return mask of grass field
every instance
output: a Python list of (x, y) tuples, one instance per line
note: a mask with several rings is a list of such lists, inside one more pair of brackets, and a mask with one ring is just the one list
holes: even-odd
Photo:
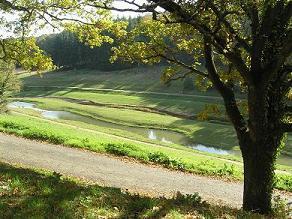
[[(134, 70), (126, 70), (130, 72), (128, 74), (126, 71), (116, 72), (107, 72), (107, 73), (88, 71), (77, 71), (45, 73), (42, 78), (37, 75), (21, 75), (24, 87), (23, 91), (21, 92), (20, 96), (32, 97), (37, 96), (54, 96), (65, 97), (88, 100), (100, 103), (109, 104), (130, 105), (148, 107), (165, 110), (170, 112), (181, 113), (189, 115), (194, 115), (204, 110), (206, 104), (217, 104), (222, 114), (215, 117), (225, 118), (224, 109), (222, 105), (222, 101), (220, 97), (214, 96), (214, 92), (209, 92), (212, 96), (206, 96), (207, 93), (195, 91), (191, 93), (201, 95), (196, 97), (186, 96), (169, 96), (164, 94), (177, 94), (182, 95), (177, 89), (182, 89), (182, 82), (176, 82), (175, 89), (168, 87), (166, 87), (159, 82), (159, 73), (140, 72), (144, 69), (138, 71), (139, 77), (145, 77), (140, 84), (139, 80), (128, 81), (130, 77), (129, 74), (134, 77), (138, 77)], [(109, 92), (86, 90), (79, 90), (81, 89), (92, 88), (126, 89), (133, 89), (133, 91), (154, 91), (145, 87), (148, 83), (159, 84), (159, 90), (153, 90), (165, 93), (163, 94), (150, 94), (145, 93), (141, 94), (128, 92)], [(115, 86), (116, 83), (126, 84), (130, 87), (123, 87)], [(123, 75), (120, 82), (116, 81), (116, 75)], [(79, 87), (79, 89), (71, 89), (68, 87)], [(60, 88), (50, 87), (51, 86), (64, 86)], [(148, 77), (147, 74), (153, 74), (153, 77)], [(87, 83), (77, 83), (81, 81), (85, 82)], [(138, 83), (139, 83), (139, 87), (135, 87)], [(106, 80), (102, 79), (107, 76)], [(55, 80), (57, 76), (58, 80)], [(130, 85), (136, 85), (133, 87)]]
[[(123, 90), (150, 92), (162, 92), (165, 94), (182, 94), (183, 85), (183, 81), (176, 81), (170, 86), (166, 86), (161, 83), (160, 77), (162, 69), (161, 67), (154, 67), (152, 68), (140, 68), (109, 72), (104, 72), (89, 70), (77, 70), (62, 72), (50, 72), (39, 75), (35, 73), (28, 73), (20, 75), (24, 88), (20, 96), (37, 96), (41, 95), (50, 96), (62, 96), (95, 101), (103, 103), (125, 104), (160, 108), (175, 112), (180, 112), (194, 114), (200, 112), (204, 109), (206, 104), (218, 104), (223, 116), (224, 112), (222, 105), (222, 99), (215, 91), (201, 92), (197, 90), (189, 91), (189, 94), (196, 94), (203, 97), (178, 96), (180, 97), (154, 94), (120, 93), (86, 91), (75, 89), (69, 89), (69, 87), (77, 87), (83, 89), (89, 88)], [(57, 89), (50, 86), (62, 86)]]
[[(197, 91), (192, 92), (198, 96), (175, 96), (167, 94), (181, 93), (182, 82), (176, 82), (170, 87), (166, 87), (159, 82), (159, 68), (137, 69), (110, 72), (100, 72), (83, 70), (45, 73), (40, 77), (34, 73), (21, 74), (20, 77), (23, 82), (24, 86), (40, 86), (44, 88), (26, 88), (18, 95), (22, 100), (35, 102), (42, 109), (67, 111), (92, 118), (126, 126), (165, 129), (183, 133), (191, 138), (196, 142), (208, 145), (219, 146), (226, 149), (233, 149), (238, 150), (238, 145), (235, 133), (231, 125), (217, 121), (202, 121), (178, 118), (173, 116), (141, 111), (139, 107), (148, 107), (188, 114), (196, 114), (203, 110), (206, 104), (216, 104), (223, 110), (222, 101), (213, 91), (205, 93)], [(144, 162), (154, 162), (170, 168), (179, 169), (201, 174), (228, 177), (235, 179), (242, 179), (242, 166), (240, 157), (214, 155), (203, 153), (178, 145), (152, 141), (125, 130), (97, 126), (78, 121), (63, 120), (58, 122), (47, 121), (41, 118), (40, 113), (32, 110), (22, 109), (16, 109), (23, 114), (0, 116), (0, 126), (2, 131), (16, 134), (24, 137), (43, 140), (68, 146), (84, 148), (98, 152), (133, 157)], [(127, 89), (135, 91), (146, 91), (163, 92), (166, 94), (105, 91), (82, 90), (63, 88), (53, 88), (48, 86), (55, 86), (89, 88)], [(292, 190), (292, 176), (278, 174), (277, 188)], [(58, 97), (92, 101), (98, 106), (84, 105), (53, 97)], [(288, 143), (283, 151), (289, 155), (292, 150), (292, 138), (288, 135)], [(278, 165), (278, 169), (291, 171), (291, 167)], [(139, 108), (121, 108), (126, 105), (131, 105)], [(113, 106), (98, 105), (99, 104), (112, 104)], [(41, 95), (43, 98), (34, 98)], [(80, 128), (76, 132), (76, 127)]]
[(38, 106), (43, 109), (56, 110), (62, 110), (80, 114), (92, 117), (92, 118), (130, 126), (145, 127), (173, 130), (184, 133), (188, 136), (192, 138), (195, 142), (202, 143), (209, 145), (218, 145), (226, 149), (230, 149), (238, 145), (235, 134), (231, 126), (218, 123), (211, 123), (204, 121), (198, 121), (178, 118), (172, 116), (134, 110), (128, 109), (121, 109), (99, 106), (91, 106), (78, 104), (58, 99), (40, 98), (26, 98), (22, 101), (31, 101), (37, 103)]
[(128, 93), (104, 91), (90, 91), (74, 89), (58, 89), (47, 87), (29, 87), (24, 90), (20, 95), (22, 97), (49, 96), (53, 96), (65, 98), (71, 98), (83, 100), (87, 100), (103, 104), (108, 104), (125, 105), (145, 107), (164, 110), (171, 112), (184, 114), (189, 115), (195, 115), (201, 112), (205, 109), (206, 105), (211, 105), (209, 104), (217, 105), (221, 112), (221, 115), (215, 115), (220, 118), (225, 118), (224, 108), (222, 102), (220, 98), (197, 96), (196, 97), (186, 96), (175, 97), (171, 96), (155, 94), (150, 94)]
[[(41, 170), (32, 170), (0, 163), (0, 214), (2, 218), (167, 218), (171, 219), (192, 218), (262, 218), (261, 216), (243, 212), (239, 210), (224, 206), (212, 205), (202, 201), (198, 194), (184, 196), (179, 194), (170, 199), (162, 198), (154, 198), (128, 193), (117, 188), (103, 187), (74, 179), (64, 177), (58, 174)], [(274, 214), (270, 218), (286, 218), (287, 210), (279, 203), (275, 203)]]
[[(48, 86), (74, 86), (88, 88), (102, 88), (119, 89), (141, 91), (150, 91), (170, 93), (182, 93), (183, 81), (176, 81), (171, 84), (171, 86), (167, 86), (161, 83), (160, 76), (162, 71), (162, 67), (152, 67), (150, 68), (141, 68), (129, 69), (117, 71), (105, 72), (94, 70), (75, 70), (59, 72), (53, 72), (45, 73), (41, 74), (41, 77), (35, 73), (29, 73), (21, 74), (20, 77), (22, 78), (24, 85), (29, 86), (29, 85)], [(205, 95), (200, 92), (195, 92), (203, 95)], [(208, 92), (214, 94), (215, 96), (215, 92)], [(58, 79), (56, 81), (56, 74)], [(193, 90), (191, 94), (194, 94)]]

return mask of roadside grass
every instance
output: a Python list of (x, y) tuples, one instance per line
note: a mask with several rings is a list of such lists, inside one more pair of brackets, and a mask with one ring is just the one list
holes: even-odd
[[(154, 154), (167, 155), (168, 159), (183, 163), (184, 169), (189, 171), (207, 175), (224, 175), (232, 178), (239, 179), (241, 178), (241, 165), (232, 162), (227, 160), (225, 162), (214, 157), (201, 154), (194, 151), (186, 150), (175, 148), (167, 147), (139, 142), (139, 143), (133, 140), (121, 138), (117, 136), (110, 135), (92, 130), (84, 129), (80, 127), (63, 124), (32, 117), (17, 115), (4, 115), (0, 117), (0, 131), (13, 134), (31, 139), (35, 139), (45, 141), (56, 144), (61, 144), (73, 147), (83, 148), (98, 152), (131, 157), (147, 162), (150, 162), (149, 158)], [(232, 172), (224, 171), (231, 166), (235, 166)], [(165, 166), (167, 167), (169, 162), (166, 161)], [(215, 158), (211, 162), (210, 158)]]
[[(146, 163), (156, 163), (168, 168), (191, 172), (198, 174), (206, 175), (228, 179), (242, 180), (242, 164), (198, 153), (174, 148), (151, 144), (144, 143), (122, 138), (117, 136), (109, 135), (91, 130), (50, 121), (38, 118), (18, 115), (2, 115), (0, 118), (0, 131), (32, 139), (36, 139), (52, 143), (65, 145), (73, 147), (82, 148), (102, 153), (107, 153), (119, 156), (131, 157)], [(276, 188), (285, 190), (292, 191), (292, 178), (290, 174), (276, 173), (277, 177)]]
[[(103, 187), (72, 178), (65, 177), (57, 173), (40, 170), (36, 170), (13, 166), (8, 164), (0, 163), (0, 214), (2, 218), (173, 218), (257, 218), (263, 218), (262, 216), (245, 212), (225, 206), (215, 205), (202, 201), (198, 194), (187, 195), (177, 194), (172, 198), (159, 198), (143, 196), (136, 194), (132, 194), (117, 188), (107, 187)], [(270, 218), (286, 218), (288, 211), (283, 205), (278, 205), (275, 203), (276, 208)]]

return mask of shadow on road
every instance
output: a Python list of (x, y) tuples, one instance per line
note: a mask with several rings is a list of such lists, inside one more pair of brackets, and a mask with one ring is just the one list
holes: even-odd
[(226, 207), (212, 206), (205, 202), (201, 201), (201, 199), (197, 194), (186, 196), (178, 194), (172, 199), (160, 198), (151, 198), (129, 193), (116, 188), (104, 187), (82, 183), (67, 179), (56, 173), (47, 173), (20, 168), (0, 163), (0, 214), (2, 218), (85, 218), (95, 218), (101, 215), (106, 216), (106, 218), (161, 218), (165, 216), (179, 215), (200, 215), (208, 218), (212, 218), (230, 215), (236, 215), (239, 211)]

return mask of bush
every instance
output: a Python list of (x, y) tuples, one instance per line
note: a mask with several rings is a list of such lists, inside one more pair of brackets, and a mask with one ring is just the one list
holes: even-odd
[(63, 143), (67, 140), (62, 136), (59, 136), (51, 133), (41, 132), (43, 131), (36, 132), (26, 131), (22, 133), (22, 136), (31, 139), (36, 139), (44, 141), (47, 141), (54, 144), (65, 144)]
[(291, 203), (287, 204), (285, 200), (282, 200), (280, 196), (275, 196), (273, 199), (273, 216), (280, 219), (281, 218), (286, 219), (284, 218), (289, 218), (289, 216), (292, 216), (292, 212)]
[(1, 126), (6, 129), (12, 130), (16, 130), (20, 131), (18, 130), (23, 130), (28, 129), (22, 125), (17, 124), (13, 122), (6, 122), (4, 121), (0, 123)]
[(292, 179), (290, 175), (279, 174), (276, 176), (275, 183), (275, 184), (278, 189), (289, 190), (287, 191), (292, 191)]
[(20, 91), (20, 81), (17, 76), (13, 73), (14, 65), (11, 63), (7, 63), (3, 61), (0, 60), (0, 112), (4, 112), (7, 111), (6, 106), (7, 102), (9, 97), (12, 97), (15, 93)]
[(109, 144), (105, 144), (104, 147), (106, 151), (107, 152), (111, 154), (117, 155), (120, 156), (128, 156), (131, 152), (136, 151), (137, 151), (137, 148), (135, 146), (128, 144), (119, 144), (107, 143)]
[(154, 152), (156, 153), (150, 153), (148, 156), (149, 161), (156, 163), (161, 164), (166, 167), (169, 167), (177, 169), (181, 169), (181, 170), (185, 169), (185, 164), (184, 164), (180, 161), (174, 159), (170, 159), (168, 156), (163, 153), (159, 152)]
[(217, 171), (218, 174), (223, 176), (224, 175), (229, 176), (233, 176), (235, 173), (235, 169), (234, 165), (229, 165), (225, 163), (224, 162), (224, 166)]

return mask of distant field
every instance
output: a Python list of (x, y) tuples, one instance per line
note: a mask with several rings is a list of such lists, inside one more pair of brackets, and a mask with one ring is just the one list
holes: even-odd
[(65, 98), (71, 98), (83, 100), (87, 100), (92, 101), (96, 103), (108, 104), (123, 105), (128, 105), (142, 107), (148, 107), (171, 112), (181, 114), (190, 115), (196, 115), (204, 110), (206, 106), (212, 104), (216, 104), (220, 110), (221, 113), (217, 115), (212, 115), (222, 119), (226, 119), (224, 105), (223, 107), (221, 99), (213, 98), (209, 97), (193, 96), (195, 97), (187, 96), (177, 97), (164, 95), (154, 94), (125, 93), (120, 92), (100, 91), (91, 91), (72, 89), (61, 89), (49, 88), (35, 87), (33, 88), (27, 88), (19, 95), (22, 97), (49, 96), (53, 96)]
[[(163, 68), (161, 67), (149, 67), (147, 68), (139, 68), (122, 70), (118, 71), (106, 72), (95, 70), (74, 70), (59, 72), (50, 72), (39, 75), (35, 73), (25, 73), (20, 75), (25, 86), (35, 85), (42, 86), (76, 86), (82, 88), (103, 88), (118, 89), (140, 91), (150, 91), (170, 93), (182, 93), (183, 87), (183, 80), (175, 81), (169, 86), (164, 85), (161, 81), (160, 78)], [(215, 91), (204, 93), (197, 91), (191, 91), (190, 94), (211, 95), (218, 95)]]
[[(142, 106), (165, 110), (176, 113), (195, 115), (203, 111), (207, 105), (216, 104), (220, 110), (220, 115), (209, 115), (221, 119), (226, 119), (225, 110), (222, 104), (222, 99), (215, 91), (202, 92), (195, 90), (191, 91), (185, 96), (172, 96), (177, 94), (181, 95), (183, 88), (183, 81), (174, 81), (171, 86), (166, 86), (161, 83), (160, 78), (162, 67), (155, 67), (150, 68), (133, 69), (110, 72), (104, 72), (89, 70), (75, 70), (63, 72), (51, 72), (38, 75), (35, 73), (28, 73), (20, 75), (24, 87), (19, 96), (22, 97), (49, 96), (56, 96), (79, 99), (88, 100), (99, 103)], [(80, 90), (81, 88), (125, 90), (135, 91), (134, 92), (101, 91), (87, 90)], [(150, 93), (133, 93), (136, 91), (149, 92), (161, 92), (164, 94)], [(78, 87), (79, 89), (71, 89), (68, 87)], [(52, 87), (54, 86), (61, 86), (60, 88)]]

